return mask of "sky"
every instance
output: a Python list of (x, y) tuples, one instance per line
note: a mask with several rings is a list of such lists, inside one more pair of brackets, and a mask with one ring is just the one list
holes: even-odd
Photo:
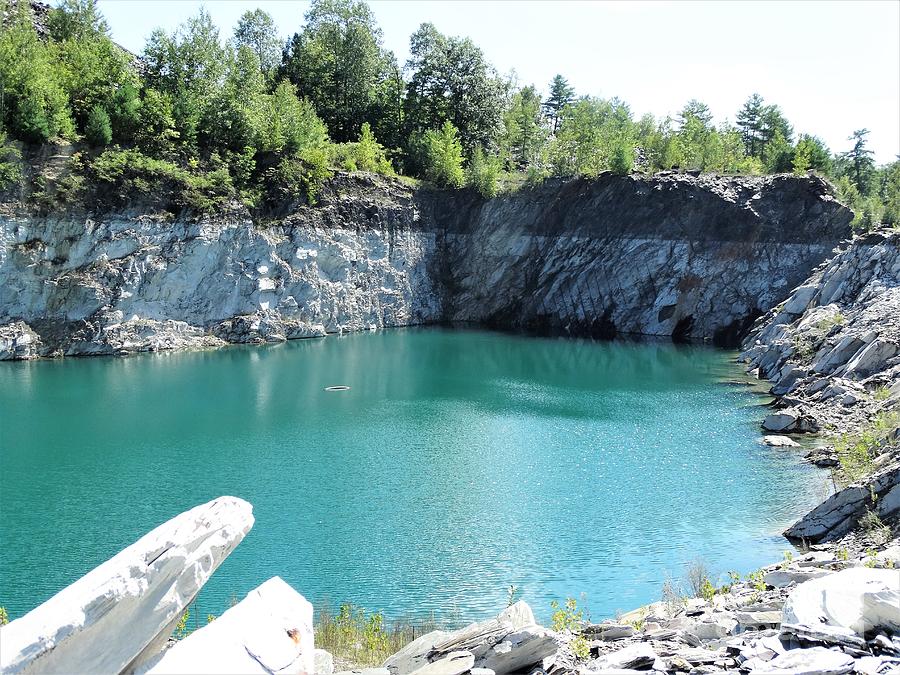
[[(869, 128), (869, 142), (877, 163), (892, 162), (900, 152), (900, 0), (849, 1), (657, 1), (431, 0), (369, 0), (384, 35), (384, 46), (394, 52), (402, 65), (408, 57), (408, 38), (422, 22), (431, 22), (444, 34), (471, 37), (501, 74), (515, 73), (519, 85), (533, 84), (544, 91), (554, 75), (561, 72), (580, 95), (618, 97), (629, 103), (636, 118), (648, 111), (657, 117), (674, 116), (687, 100), (695, 98), (708, 104), (717, 121), (734, 120), (736, 112), (751, 93), (759, 92), (769, 103), (778, 103), (797, 132), (818, 135), (835, 153), (849, 149), (848, 136), (856, 129)], [(260, 7), (272, 15), (283, 39), (300, 30), (309, 1), (286, 0), (98, 0), (115, 40), (136, 53), (156, 26), (171, 31), (205, 5), (226, 40), (243, 11)]]

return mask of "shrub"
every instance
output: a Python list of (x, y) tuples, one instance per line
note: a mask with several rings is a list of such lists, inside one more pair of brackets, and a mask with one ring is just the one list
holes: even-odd
[(497, 195), (498, 188), (498, 179), (501, 169), (501, 163), (499, 158), (485, 153), (479, 146), (474, 152), (471, 160), (465, 171), (466, 185), (474, 189), (485, 198), (491, 198)]
[(149, 157), (136, 150), (110, 149), (98, 156), (89, 167), (88, 171), (95, 184), (99, 201), (119, 206), (125, 203), (125, 195), (140, 195), (165, 208), (175, 207), (192, 209), (203, 212), (221, 205), (234, 197), (235, 193), (227, 167), (223, 166), (214, 167), (212, 171), (192, 173), (168, 161)]
[(100, 147), (108, 145), (112, 139), (112, 128), (109, 116), (104, 108), (100, 106), (96, 106), (90, 111), (85, 128), (85, 136), (87, 140), (91, 145)]
[(7, 611), (4, 607), (0, 606), (0, 627), (9, 623), (9, 619)]
[(709, 572), (705, 561), (701, 558), (696, 558), (689, 564), (686, 574), (686, 579), (688, 583), (688, 587), (694, 597), (702, 597), (704, 590), (707, 586), (712, 586), (709, 576)]
[(0, 191), (20, 183), (22, 179), (21, 163), (21, 154), (18, 149), (7, 143), (6, 135), (0, 127)]
[(463, 186), (465, 178), (462, 166), (463, 162), (462, 146), (455, 126), (447, 120), (439, 130), (429, 130), (424, 134), (421, 146), (423, 170), (426, 177), (433, 182), (443, 187), (459, 188)]
[(844, 434), (833, 440), (839, 464), (831, 473), (836, 484), (843, 487), (859, 480), (870, 474), (874, 468), (874, 460), (887, 438), (900, 424), (900, 412), (882, 412), (872, 418), (868, 425), (854, 434)]
[(315, 204), (317, 195), (322, 183), (331, 176), (327, 151), (323, 149), (311, 149), (299, 156), (284, 157), (277, 164), (266, 171), (262, 177), (266, 192), (266, 202), (271, 207), (301, 199), (311, 205)]
[(359, 141), (331, 145), (329, 149), (330, 165), (349, 171), (364, 171), (386, 175), (394, 175), (394, 170), (383, 146), (378, 143), (374, 136), (368, 123), (364, 123), (361, 128), (361, 132)]
[(568, 630), (569, 631), (576, 632), (580, 630), (583, 618), (583, 610), (579, 610), (575, 599), (570, 597), (566, 599), (562, 606), (557, 600), (551, 601), (551, 607), (554, 611), (551, 617), (551, 625), (553, 630), (559, 632)]
[(865, 514), (859, 519), (859, 524), (867, 536), (879, 544), (885, 544), (891, 537), (891, 528), (883, 523), (878, 515), (870, 509), (867, 509)]

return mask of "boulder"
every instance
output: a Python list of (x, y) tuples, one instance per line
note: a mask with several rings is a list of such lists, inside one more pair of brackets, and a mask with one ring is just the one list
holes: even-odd
[(880, 371), (887, 367), (887, 361), (895, 356), (900, 349), (895, 343), (883, 340), (874, 340), (857, 354), (849, 361), (843, 374), (848, 378), (859, 379)]
[(878, 628), (893, 632), (900, 632), (900, 569), (870, 569), (863, 566), (840, 571), (802, 584), (792, 591), (783, 609), (784, 623), (815, 628), (824, 627), (850, 630), (859, 636)]
[(821, 647), (816, 647), (809, 649), (796, 649), (788, 651), (767, 662), (758, 663), (751, 673), (779, 673), (779, 675), (841, 675), (851, 672), (854, 668), (854, 659), (846, 654)]
[(802, 411), (796, 408), (786, 408), (784, 409), (767, 415), (762, 424), (763, 428), (768, 431), (779, 432), (808, 432), (817, 430), (817, 425), (814, 420), (803, 414)]
[(314, 649), (314, 665), (315, 675), (333, 675), (334, 671), (334, 658), (331, 653), (323, 649)]
[(776, 435), (767, 435), (762, 438), (762, 444), (772, 447), (800, 447), (798, 443), (786, 436)]
[(194, 632), (147, 664), (148, 668), (139, 670), (139, 675), (222, 674), (311, 674), (316, 672), (316, 657), (313, 642), (313, 606), (280, 578), (274, 577), (246, 595), (245, 599), (202, 628)]
[(793, 292), (782, 308), (782, 313), (797, 316), (803, 314), (809, 306), (819, 289), (817, 285), (812, 284), (798, 287)]
[(0, 629), (0, 670), (4, 673), (47, 672), (114, 673), (138, 668), (163, 646), (183, 613), (210, 576), (250, 529), (254, 523), (251, 504), (233, 497), (221, 497), (186, 512), (161, 525), (26, 615)]
[(809, 580), (828, 575), (828, 571), (816, 568), (812, 568), (808, 567), (802, 568), (792, 566), (784, 569), (777, 569), (765, 574), (763, 580), (766, 585), (778, 588), (786, 587), (795, 584), (803, 583)]
[(36, 358), (40, 355), (40, 350), (42, 345), (40, 337), (25, 322), (17, 321), (0, 327), (0, 361), (7, 360), (24, 360)]
[(469, 671), (474, 666), (475, 658), (472, 653), (464, 651), (458, 652), (452, 652), (439, 660), (429, 663), (414, 671), (414, 675), (461, 675)]
[(603, 655), (587, 664), (587, 669), (594, 672), (618, 669), (633, 669), (638, 670), (648, 668), (656, 661), (657, 656), (651, 645), (644, 643), (638, 643), (617, 651)]
[(848, 486), (832, 495), (784, 532), (785, 536), (792, 541), (803, 541), (814, 543), (832, 540), (842, 536), (854, 528), (871, 504), (873, 494), (875, 498), (875, 512), (884, 520), (891, 518), (900, 511), (900, 460), (896, 460), (882, 468), (875, 474), (862, 482)]
[(535, 624), (531, 608), (522, 600), (502, 612), (495, 618), (451, 632), (434, 631), (420, 637), (387, 659), (383, 665), (394, 675), (406, 675), (443, 659), (455, 652), (468, 652), (474, 656), (474, 668), (484, 668), (492, 670), (498, 675), (518, 671), (535, 665), (540, 666), (544, 659), (555, 654), (559, 647), (555, 633)]
[(840, 367), (847, 363), (866, 343), (857, 337), (849, 336), (845, 336), (830, 350), (815, 360), (811, 367), (813, 371), (825, 374), (830, 374)]

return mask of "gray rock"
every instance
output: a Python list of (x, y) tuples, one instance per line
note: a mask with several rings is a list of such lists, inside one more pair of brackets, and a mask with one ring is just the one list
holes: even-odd
[(793, 566), (783, 569), (776, 569), (765, 574), (763, 578), (765, 584), (777, 588), (787, 587), (793, 584), (800, 584), (812, 579), (828, 575), (829, 571), (813, 568), (800, 568)]
[(314, 665), (315, 675), (333, 675), (334, 671), (334, 659), (332, 654), (326, 650), (318, 648), (314, 650)]
[(863, 567), (856, 567), (829, 574), (823, 577), (806, 582), (792, 591), (784, 606), (784, 623), (809, 627), (815, 629), (826, 627), (849, 630), (859, 636), (879, 629), (900, 633), (900, 569), (871, 569)]
[(611, 669), (635, 669), (639, 670), (651, 666), (657, 660), (657, 655), (651, 646), (645, 643), (638, 643), (617, 651), (606, 654), (588, 663), (587, 668), (592, 671), (605, 671)]
[(788, 408), (766, 415), (762, 425), (765, 430), (776, 432), (808, 432), (817, 430), (817, 426), (815, 422), (801, 411), (795, 408)]
[(778, 673), (782, 675), (841, 675), (852, 672), (854, 665), (854, 659), (845, 654), (820, 647), (816, 647), (808, 649), (797, 649), (789, 651), (768, 662), (761, 663), (750, 673)]
[(0, 669), (3, 673), (36, 672), (101, 673), (137, 669), (162, 648), (186, 608), (212, 573), (243, 538), (253, 524), (252, 508), (248, 502), (232, 497), (221, 497), (179, 515), (155, 529), (29, 613), (3, 627)]
[(461, 675), (469, 670), (474, 666), (475, 658), (472, 653), (464, 651), (457, 652), (452, 652), (440, 659), (429, 663), (414, 671), (414, 675)]
[(25, 360), (39, 357), (42, 345), (40, 337), (25, 322), (17, 321), (0, 327), (0, 361), (9, 360)]
[(864, 348), (848, 362), (844, 374), (847, 378), (860, 379), (866, 376), (884, 369), (887, 361), (896, 355), (900, 349), (895, 343), (884, 340), (875, 340)]
[(773, 435), (767, 435), (762, 438), (762, 443), (768, 446), (775, 447), (800, 447), (800, 445), (787, 436)]

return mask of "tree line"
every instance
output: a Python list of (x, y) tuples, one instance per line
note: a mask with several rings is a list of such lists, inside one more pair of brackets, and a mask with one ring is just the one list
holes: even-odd
[[(188, 205), (205, 205), (237, 195), (251, 205), (274, 197), (304, 196), (309, 199), (332, 168), (405, 174), (450, 187), (472, 186), (488, 197), (496, 193), (498, 182), (536, 184), (548, 177), (677, 169), (744, 174), (816, 171), (833, 179), (841, 197), (855, 208), (859, 226), (900, 222), (900, 162), (876, 167), (864, 128), (852, 132), (845, 152), (833, 153), (817, 136), (796, 132), (779, 107), (753, 93), (730, 122), (715, 123), (707, 104), (690, 99), (674, 118), (635, 117), (625, 101), (578, 94), (561, 74), (552, 79), (545, 99), (534, 85), (523, 86), (499, 74), (470, 39), (444, 35), (431, 23), (422, 24), (410, 38), (410, 57), (404, 65), (383, 46), (382, 33), (369, 6), (361, 0), (313, 0), (301, 28), (282, 44), (272, 17), (260, 9), (245, 12), (226, 41), (204, 9), (171, 33), (156, 29), (137, 58), (116, 46), (94, 0), (64, 0), (47, 15), (45, 35), (40, 34), (28, 0), (0, 0), (4, 18), (0, 42), (0, 115), (3, 137), (31, 144), (81, 142), (85, 177), (124, 188), (140, 188), (156, 172), (189, 194)], [(16, 150), (6, 142), (0, 158), (0, 182), (12, 171), (2, 163)]]

